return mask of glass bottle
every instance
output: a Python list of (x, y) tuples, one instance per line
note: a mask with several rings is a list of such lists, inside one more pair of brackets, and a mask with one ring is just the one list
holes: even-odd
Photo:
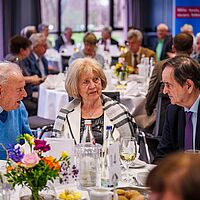
[(90, 120), (85, 120), (85, 127), (81, 141), (81, 144), (89, 143), (93, 144), (97, 143), (95, 141), (95, 139), (92, 133), (92, 121)]
[(105, 187), (111, 187), (114, 185), (110, 184), (109, 171), (110, 164), (109, 159), (109, 151), (108, 153), (110, 145), (112, 145), (115, 141), (112, 134), (112, 126), (107, 126), (106, 129), (106, 138), (103, 144), (102, 155), (103, 156), (102, 160), (102, 164), (101, 179), (101, 185)]

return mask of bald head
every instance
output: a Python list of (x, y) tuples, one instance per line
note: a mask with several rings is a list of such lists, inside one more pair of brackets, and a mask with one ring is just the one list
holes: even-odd
[(0, 63), (0, 105), (4, 110), (8, 111), (16, 109), (20, 106), (20, 101), (27, 95), (24, 89), (25, 83), (25, 81), (21, 71), (18, 65), (17, 65), (13, 63), (4, 62)]
[(0, 65), (0, 85), (3, 85), (1, 84), (5, 85), (8, 81), (8, 79), (14, 76), (23, 76), (20, 68), (17, 64), (9, 62), (1, 62)]
[(160, 23), (157, 27), (157, 35), (158, 39), (163, 39), (167, 36), (168, 30), (168, 26), (166, 24), (162, 23)]

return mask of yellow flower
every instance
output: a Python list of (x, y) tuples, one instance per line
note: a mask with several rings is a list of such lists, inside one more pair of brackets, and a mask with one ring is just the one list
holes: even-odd
[(30, 145), (34, 145), (34, 137), (28, 134), (24, 134), (24, 136), (26, 140)]
[(69, 157), (68, 153), (65, 151), (63, 151), (61, 155), (61, 158), (64, 159), (65, 159)]

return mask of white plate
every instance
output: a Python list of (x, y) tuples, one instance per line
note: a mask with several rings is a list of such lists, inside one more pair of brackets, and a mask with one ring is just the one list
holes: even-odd
[(131, 162), (130, 168), (142, 168), (146, 166), (146, 163), (145, 162), (138, 159), (135, 160), (135, 162), (134, 160), (132, 164)]

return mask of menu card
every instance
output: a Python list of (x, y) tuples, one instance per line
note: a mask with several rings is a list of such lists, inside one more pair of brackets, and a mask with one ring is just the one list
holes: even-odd
[(109, 185), (113, 185), (113, 181), (116, 176), (116, 174), (119, 181), (121, 178), (121, 170), (120, 163), (119, 148), (119, 144), (120, 143), (116, 142), (114, 143), (113, 144), (109, 146), (108, 152), (109, 158)]

